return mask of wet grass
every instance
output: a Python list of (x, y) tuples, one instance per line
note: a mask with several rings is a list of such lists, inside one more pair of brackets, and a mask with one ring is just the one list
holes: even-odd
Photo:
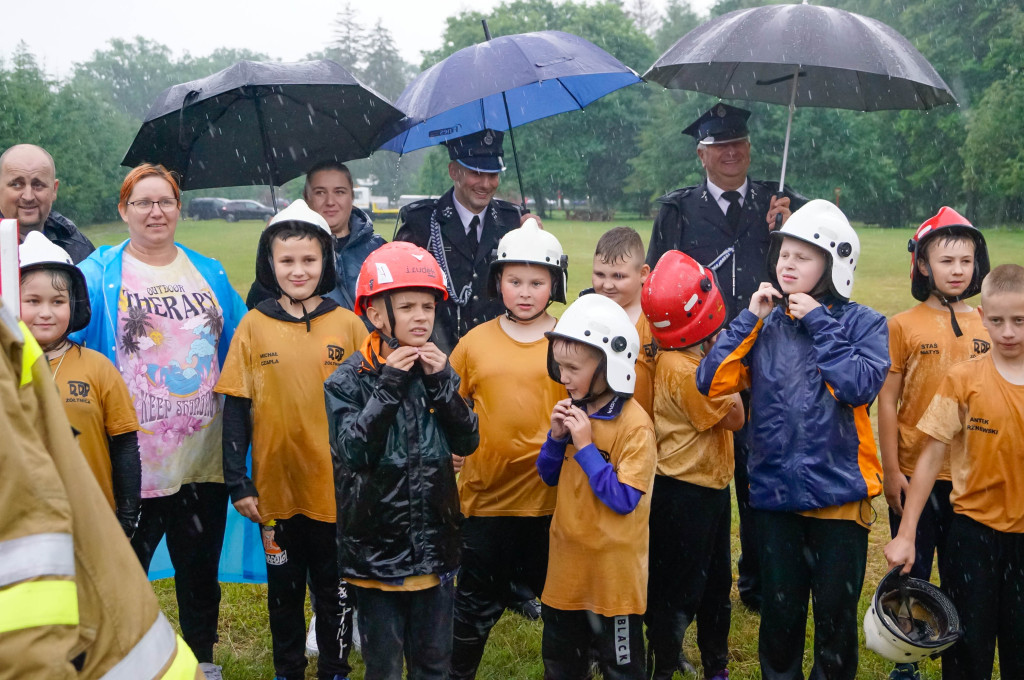
[[(273, 677), (265, 586), (225, 584), (220, 623), (220, 642), (214, 653), (229, 680), (261, 680)], [(909, 289), (909, 258), (906, 247), (911, 229), (859, 229), (862, 249), (853, 298), (890, 316), (915, 304)], [(220, 259), (237, 291), (244, 296), (253, 278), (255, 251), (262, 224), (254, 221), (231, 224), (218, 220), (206, 222), (181, 221), (178, 226), (177, 241), (202, 253)], [(541, 624), (508, 614), (495, 626), (478, 677), (487, 680), (523, 680), (543, 677), (540, 655)], [(570, 222), (552, 217), (545, 220), (547, 228), (557, 235), (570, 258), (569, 295), (588, 287), (594, 245), (604, 230), (622, 223), (636, 228), (647, 242), (651, 226), (650, 220), (627, 220), (610, 223)], [(758, 616), (743, 608), (734, 589), (731, 635), (731, 677), (735, 680), (760, 678), (757, 657)], [(884, 500), (878, 497), (873, 504), (879, 517), (871, 533), (866, 578), (860, 604), (861, 618), (874, 587), (886, 571), (881, 549), (890, 537)], [(1024, 232), (1017, 230), (986, 230), (993, 265), (1012, 262), (1024, 263)], [(862, 647), (857, 678), (870, 679), (886, 678), (891, 665)], [(118, 243), (127, 237), (123, 223), (90, 226), (84, 230), (97, 245)], [(176, 622), (177, 611), (172, 582), (167, 580), (153, 584), (164, 610)], [(700, 661), (692, 626), (685, 641), (685, 652), (694, 663)], [(922, 676), (929, 680), (941, 678), (939, 663), (927, 662), (922, 667)], [(808, 630), (804, 669), (809, 672), (812, 661), (812, 631)], [(361, 660), (355, 653), (353, 680), (363, 678)], [(390, 240), (393, 224), (378, 225), (378, 231)], [(739, 553), (734, 509), (734, 556)], [(316, 678), (311, 667), (306, 677)]]

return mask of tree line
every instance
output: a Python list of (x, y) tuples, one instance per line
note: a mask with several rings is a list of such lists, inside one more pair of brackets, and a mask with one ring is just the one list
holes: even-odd
[[(833, 0), (833, 5), (883, 21), (904, 35), (923, 53), (953, 90), (960, 104), (932, 110), (866, 113), (813, 108), (799, 109), (794, 119), (787, 183), (808, 197), (836, 198), (852, 218), (885, 226), (913, 225), (945, 203), (956, 206), (984, 227), (1024, 221), (1024, 60), (1024, 12), (1018, 3), (991, 0)], [(251, 50), (219, 49), (206, 56), (174, 56), (167, 46), (138, 36), (131, 40), (112, 40), (63, 80), (50, 79), (24, 44), (0, 64), (0, 149), (22, 141), (41, 144), (56, 157), (61, 187), (58, 209), (82, 224), (116, 219), (116, 195), (126, 169), (118, 165), (155, 96), (168, 86), (208, 75), (243, 59), (268, 60), (267, 55)], [(517, 127), (515, 137), (526, 196), (538, 199), (561, 197), (588, 201), (595, 206), (648, 213), (659, 194), (699, 181), (702, 173), (691, 141), (680, 130), (716, 101), (713, 97), (642, 84), (612, 94), (579, 111)], [(648, 0), (589, 4), (574, 0), (506, 0), (487, 15), (467, 10), (448, 18), (438, 49), (424, 54), (420, 65), (403, 60), (386, 25), (363, 26), (352, 5), (345, 4), (334, 18), (335, 40), (307, 58), (332, 58), (386, 97), (394, 100), (415, 74), (461, 48), (484, 40), (480, 20), (487, 19), (493, 36), (540, 30), (562, 30), (587, 38), (642, 74), (679, 37), (710, 17), (696, 15), (683, 0), (672, 0), (658, 13)], [(439, 193), (448, 187), (446, 150), (434, 147), (401, 157), (386, 151), (351, 164), (356, 178), (377, 178), (374, 194)], [(785, 106), (732, 101), (752, 110), (753, 177), (771, 179), (778, 175), (786, 124)], [(510, 146), (506, 139), (506, 162), (511, 166), (501, 185), (504, 196), (519, 200)], [(717, 0), (710, 16), (766, 3), (749, 0)], [(260, 189), (240, 188), (189, 192), (195, 195), (254, 196)], [(291, 182), (284, 194), (297, 196), (302, 185)]]

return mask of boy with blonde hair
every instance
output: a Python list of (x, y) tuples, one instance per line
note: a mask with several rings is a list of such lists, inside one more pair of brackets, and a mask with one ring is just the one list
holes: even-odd
[(542, 600), (544, 627), (542, 650), (546, 680), (580, 680), (589, 677), (590, 651), (594, 652), (603, 677), (609, 680), (644, 679), (642, 617), (647, 605), (648, 525), (656, 452), (653, 426), (645, 411), (631, 397), (635, 381), (635, 361), (640, 348), (635, 326), (623, 309), (607, 298), (593, 294), (580, 297), (566, 310), (553, 331), (548, 333), (548, 370), (552, 379), (563, 385), (569, 396), (555, 404), (550, 417), (551, 427), (536, 463), (541, 480), (557, 489), (557, 501), (550, 532), (550, 555)]
[(915, 566), (917, 525), (937, 477), (948, 458), (952, 475), (951, 501), (954, 512), (947, 540), (952, 547), (942, 584), (960, 615), (961, 639), (943, 654), (943, 678), (991, 678), (997, 640), (999, 645), (1001, 677), (1024, 677), (1024, 657), (1018, 652), (1024, 644), (1024, 593), (1020, 586), (1024, 577), (1024, 453), (1020, 445), (1024, 438), (1024, 267), (1010, 264), (995, 267), (982, 283), (979, 313), (992, 339), (992, 352), (957, 365), (947, 372), (917, 427), (929, 437), (913, 471), (898, 534), (883, 550), (890, 566), (903, 565), (906, 574)]
[(641, 307), (641, 290), (652, 268), (644, 262), (645, 254), (642, 239), (637, 231), (625, 225), (611, 229), (603, 234), (596, 245), (591, 278), (593, 292), (613, 300), (623, 308), (639, 334), (641, 349), (636, 364), (636, 383), (633, 397), (653, 418), (653, 397), (656, 347), (646, 318)]

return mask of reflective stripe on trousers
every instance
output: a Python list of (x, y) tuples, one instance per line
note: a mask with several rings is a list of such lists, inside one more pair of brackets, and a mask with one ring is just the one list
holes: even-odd
[(175, 632), (161, 611), (154, 623), (142, 638), (116, 666), (102, 676), (101, 680), (138, 680), (155, 678), (174, 655), (173, 663), (161, 677), (170, 680), (193, 680), (199, 665), (192, 651)]
[(63, 533), (41, 533), (0, 542), (0, 588), (33, 578), (51, 576), (74, 577), (75, 572), (73, 540), (71, 534)]
[(0, 591), (0, 633), (36, 627), (65, 625), (77, 626), (79, 622), (77, 588), (74, 581), (58, 580), (32, 581), (18, 584)]

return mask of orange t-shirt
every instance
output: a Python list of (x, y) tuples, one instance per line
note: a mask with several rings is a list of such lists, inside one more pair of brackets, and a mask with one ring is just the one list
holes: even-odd
[(98, 352), (79, 346), (73, 346), (62, 355), (49, 362), (70, 424), (79, 432), (78, 444), (112, 509), (115, 508), (112, 480), (112, 469), (108, 437), (140, 430), (136, 412), (128, 389), (120, 373), (110, 360)]
[(1024, 533), (1024, 385), (1014, 385), (1001, 376), (990, 353), (979, 358), (955, 365), (943, 380), (917, 426), (922, 432), (949, 445), (949, 454), (953, 489), (950, 497), (954, 510), (998, 531), (1012, 533)]
[(657, 452), (653, 425), (643, 408), (632, 399), (624, 403), (618, 416), (609, 420), (591, 417), (592, 440), (605, 459), (612, 464), (619, 481), (644, 493), (633, 512), (622, 515), (609, 508), (596, 496), (582, 467), (573, 458), (577, 450), (570, 442), (567, 448), (557, 487), (557, 502), (551, 526), (547, 576), (541, 600), (544, 604), (561, 610), (594, 612), (603, 616), (616, 616), (645, 613), (647, 603), (650, 498), (654, 480)]
[(252, 400), (252, 433), (253, 481), (259, 494), (259, 511), (264, 521), (289, 518), (298, 513), (322, 522), (335, 522), (336, 516), (333, 471), (322, 385), (336, 367), (356, 351), (367, 333), (362, 321), (350, 311), (339, 307), (313, 318), (308, 333), (305, 323), (278, 320), (254, 309), (244, 316), (236, 331), (216, 389), (220, 393)]
[(697, 347), (683, 350), (658, 352), (655, 378), (654, 421), (658, 447), (657, 474), (709, 488), (722, 489), (729, 485), (734, 473), (733, 432), (716, 426), (730, 411), (734, 401), (732, 396), (708, 397), (698, 391), (694, 377), (703, 354)]
[(636, 378), (635, 389), (633, 397), (644, 409), (652, 419), (654, 418), (655, 366), (656, 347), (650, 329), (649, 323), (645, 315), (641, 313), (636, 323), (641, 349), (635, 365)]
[(475, 453), (466, 459), (458, 478), (462, 513), (467, 516), (543, 516), (553, 514), (556, 491), (542, 482), (536, 470), (536, 461), (550, 425), (551, 414), (555, 404), (568, 396), (564, 387), (550, 378), (547, 371), (547, 338), (528, 343), (516, 342), (501, 329), (498, 318), (475, 327), (459, 341), (450, 358), (451, 366), (461, 377), (460, 394), (471, 401), (479, 420), (480, 443)]
[[(937, 310), (922, 303), (889, 319), (891, 372), (904, 374), (897, 415), (898, 431), (898, 460), (901, 472), (911, 475), (927, 438), (916, 426), (942, 379), (954, 364), (983, 355), (990, 347), (990, 338), (977, 311), (958, 314), (957, 320), (964, 334), (959, 338), (954, 334), (948, 309)], [(951, 480), (948, 461), (938, 479)]]

